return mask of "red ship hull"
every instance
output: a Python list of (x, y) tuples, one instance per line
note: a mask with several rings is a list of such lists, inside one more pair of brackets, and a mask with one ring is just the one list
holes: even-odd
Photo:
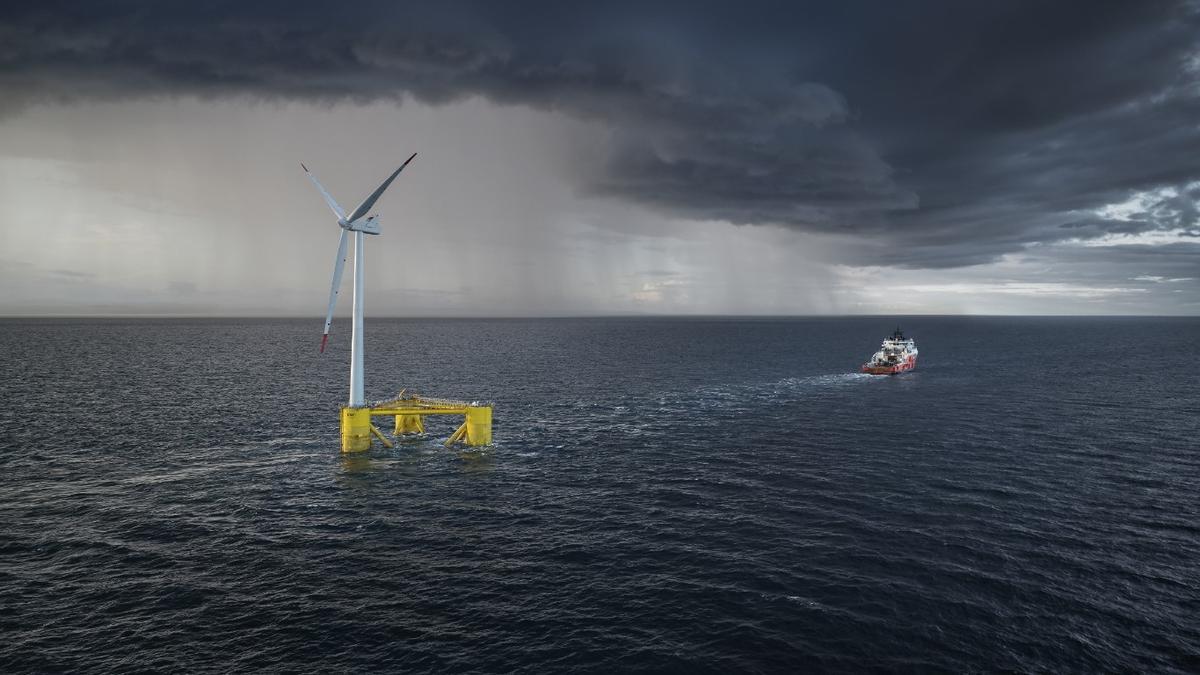
[(864, 364), (861, 368), (862, 373), (877, 375), (888, 375), (902, 373), (914, 369), (916, 365), (916, 356), (910, 356), (904, 361), (894, 365), (882, 366), (873, 366), (869, 364)]

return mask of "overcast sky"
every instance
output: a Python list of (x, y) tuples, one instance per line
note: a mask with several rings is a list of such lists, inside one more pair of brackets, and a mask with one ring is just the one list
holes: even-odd
[(339, 229), (298, 165), (302, 160), (349, 209), (413, 152), (420, 153), (378, 204), (384, 235), (367, 239), (367, 315), (771, 314), (1200, 314), (1200, 3), (1194, 2), (616, 2), (440, 2), (421, 7), (395, 2), (41, 2), (0, 4), (0, 314), (126, 314), (323, 315)]

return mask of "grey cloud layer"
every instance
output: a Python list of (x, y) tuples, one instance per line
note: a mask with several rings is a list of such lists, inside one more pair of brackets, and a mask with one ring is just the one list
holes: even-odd
[[(435, 103), (476, 95), (498, 102), (550, 109), (601, 123), (612, 129), (612, 145), (587, 189), (683, 216), (841, 233), (866, 241), (858, 261), (941, 268), (987, 261), (1031, 243), (1161, 229), (1196, 231), (1195, 199), (1187, 184), (1199, 179), (1200, 13), (1192, 2), (946, 3), (685, 3), (656, 5), (609, 3), (581, 9), (568, 3), (442, 3), (433, 8), (381, 3), (39, 3), (0, 9), (0, 112), (41, 100), (181, 94), (361, 101), (408, 96)], [(1098, 217), (1095, 208), (1127, 198), (1131, 191), (1175, 186), (1176, 206), (1122, 219)]]

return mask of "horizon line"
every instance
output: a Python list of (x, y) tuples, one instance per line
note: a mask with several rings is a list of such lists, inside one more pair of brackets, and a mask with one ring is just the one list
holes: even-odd
[[(430, 315), (380, 315), (364, 317), (365, 320), (381, 319), (392, 320), (518, 320), (541, 319), (601, 319), (624, 318), (668, 319), (710, 318), (739, 319), (868, 318), (902, 317), (919, 318), (973, 317), (1110, 318), (1200, 318), (1200, 314), (1120, 314), (982, 313), (844, 314), (758, 314), (672, 313), (668, 314), (638, 313), (596, 313), (592, 314)], [(308, 315), (149, 313), (139, 313), (47, 314), (0, 314), (0, 320), (57, 319), (188, 319), (313, 320), (320, 322), (321, 318)], [(334, 319), (350, 320), (339, 316)]]

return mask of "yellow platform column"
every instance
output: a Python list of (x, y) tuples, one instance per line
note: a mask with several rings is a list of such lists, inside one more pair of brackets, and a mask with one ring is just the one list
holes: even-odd
[(492, 441), (492, 406), (473, 406), (466, 409), (465, 422), (466, 431), (465, 439), (467, 446), (481, 446), (490, 445)]
[(368, 451), (371, 446), (371, 416), (369, 408), (341, 407), (341, 427), (342, 453)]
[(420, 434), (425, 433), (422, 415), (403, 414), (405, 415), (395, 415), (395, 424), (394, 433), (398, 435), (403, 434)]

